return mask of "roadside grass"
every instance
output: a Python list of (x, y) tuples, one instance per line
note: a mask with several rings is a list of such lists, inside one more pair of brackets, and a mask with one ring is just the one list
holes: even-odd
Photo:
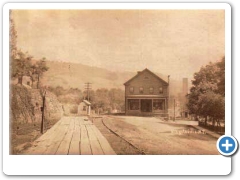
[[(24, 123), (22, 124), (12, 123), (10, 129), (10, 154), (15, 155), (22, 154), (23, 152), (24, 151), (31, 147), (33, 142), (42, 135), (40, 131), (41, 129), (41, 123)], [(51, 119), (51, 121), (46, 121), (44, 124), (44, 132), (45, 132), (53, 126), (58, 120), (59, 119)]]

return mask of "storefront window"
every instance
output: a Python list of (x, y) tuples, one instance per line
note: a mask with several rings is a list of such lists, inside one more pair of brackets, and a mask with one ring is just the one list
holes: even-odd
[(137, 99), (129, 99), (128, 102), (129, 107), (128, 105), (129, 109), (130, 110), (139, 110), (139, 100)]
[(163, 100), (159, 99), (156, 99), (158, 100), (153, 100), (153, 110), (164, 110), (165, 108), (165, 100), (161, 99)]

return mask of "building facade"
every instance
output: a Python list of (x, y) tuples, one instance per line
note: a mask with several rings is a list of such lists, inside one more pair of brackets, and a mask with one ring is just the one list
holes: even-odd
[(78, 115), (90, 115), (91, 111), (91, 103), (89, 101), (85, 100), (83, 100), (78, 106)]
[(168, 106), (169, 86), (168, 82), (165, 81), (149, 70), (147, 69), (142, 70), (144, 71), (139, 71), (136, 75), (125, 83), (124, 82), (125, 88), (125, 111), (126, 115), (148, 116), (155, 115), (166, 117), (168, 116)]

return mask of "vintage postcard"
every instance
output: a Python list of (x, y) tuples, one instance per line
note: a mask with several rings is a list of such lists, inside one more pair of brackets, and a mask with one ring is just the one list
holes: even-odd
[[(175, 155), (203, 155), (199, 156), (189, 156), (197, 159), (210, 157), (217, 159), (214, 163), (224, 161), (230, 162), (221, 156), (216, 145), (217, 139), (231, 131), (231, 110), (227, 105), (231, 104), (231, 99), (227, 99), (231, 94), (231, 86), (225, 86), (231, 82), (231, 56), (228, 46), (230, 42), (230, 31), (226, 24), (231, 22), (230, 9), (227, 4), (184, 4), (143, 4), (95, 4), (84, 4), (74, 6), (67, 4), (45, 5), (40, 3), (38, 8), (34, 5), (14, 4), (7, 6), (5, 20), (8, 24), (9, 42), (9, 120), (5, 119), (9, 125), (9, 144), (8, 155), (23, 158), (43, 158), (53, 157), (48, 155), (73, 155), (68, 159), (95, 158), (100, 156), (80, 156), (84, 155), (114, 155), (101, 157), (117, 159), (117, 155), (128, 155), (123, 157), (127, 160), (135, 157), (139, 158), (135, 163), (139, 161), (143, 155), (167, 155), (150, 157), (149, 161), (153, 158), (162, 158), (166, 161)], [(226, 141), (227, 150), (233, 148)], [(68, 156), (54, 156), (53, 158), (64, 158)]]

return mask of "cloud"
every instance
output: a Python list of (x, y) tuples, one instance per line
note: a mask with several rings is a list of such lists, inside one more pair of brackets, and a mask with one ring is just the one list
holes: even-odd
[(50, 60), (59, 60), (77, 62), (88, 65), (101, 67), (110, 69), (114, 71), (135, 71), (143, 69), (147, 67), (156, 72), (164, 74), (171, 74), (171, 77), (189, 77), (202, 66), (209, 62), (218, 60), (224, 55), (225, 47), (225, 33), (224, 10), (14, 10), (14, 18), (18, 35), (18, 47), (28, 52), (37, 58), (45, 57)]

